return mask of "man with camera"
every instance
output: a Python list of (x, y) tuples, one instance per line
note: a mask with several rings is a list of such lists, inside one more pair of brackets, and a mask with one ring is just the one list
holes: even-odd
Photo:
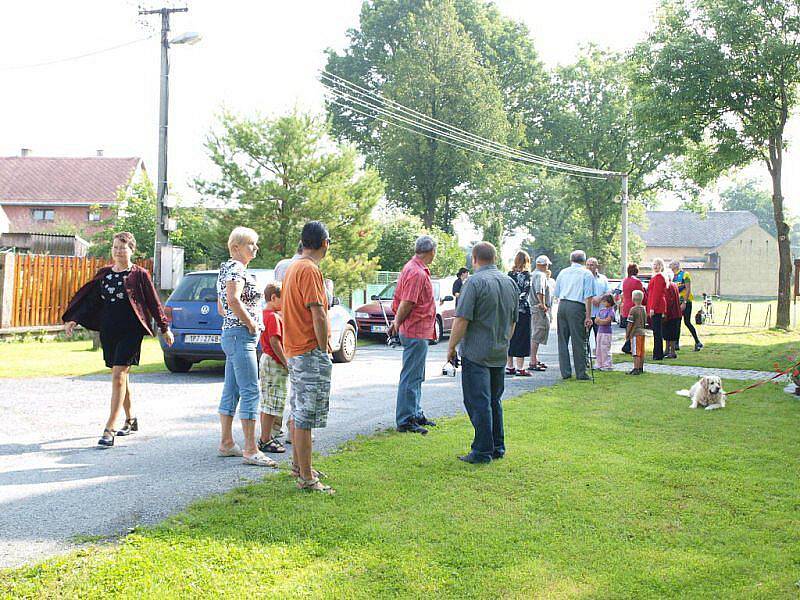
[[(462, 289), (448, 348), (448, 360), (455, 363), (459, 353), (462, 361), (462, 391), (465, 407), (475, 430), (470, 453), (458, 458), (467, 463), (487, 463), (503, 457), (505, 453), (503, 419), (501, 400), (504, 390), (507, 349), (516, 324), (518, 308), (518, 289), (515, 282), (496, 268), (496, 248), (490, 242), (480, 242), (473, 247), (472, 258), (475, 273), (465, 283)], [(460, 353), (456, 349), (460, 342)]]
[(422, 235), (415, 242), (415, 255), (405, 265), (398, 279), (392, 305), (395, 317), (389, 329), (389, 337), (399, 335), (403, 347), (402, 368), (398, 385), (396, 411), (396, 423), (398, 432), (409, 432), (427, 434), (426, 427), (435, 426), (435, 422), (426, 418), (421, 407), (422, 383), (425, 378), (425, 365), (429, 342), (435, 335), (436, 309), (429, 267), (436, 255), (436, 241), (428, 235)]

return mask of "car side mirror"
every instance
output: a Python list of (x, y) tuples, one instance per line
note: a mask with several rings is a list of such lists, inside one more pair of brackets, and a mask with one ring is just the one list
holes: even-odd
[(331, 306), (337, 306), (341, 304), (341, 301), (339, 297), (335, 296), (334, 296), (331, 303)]
[(379, 301), (379, 296), (377, 295), (372, 295), (371, 298), (372, 301)]
[(454, 296), (450, 295), (446, 295), (442, 300), (442, 302), (450, 302), (454, 300)]

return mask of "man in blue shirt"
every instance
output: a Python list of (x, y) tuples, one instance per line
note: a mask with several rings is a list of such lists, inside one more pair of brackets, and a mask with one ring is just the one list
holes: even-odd
[(585, 347), (588, 331), (592, 324), (592, 303), (596, 288), (594, 278), (591, 272), (585, 268), (586, 254), (579, 249), (571, 253), (570, 266), (562, 270), (557, 277), (554, 295), (560, 299), (557, 315), (557, 321), (559, 364), (562, 377), (566, 380), (572, 376), (572, 369), (570, 364), (569, 345), (571, 340), (576, 380), (590, 380), (586, 372), (586, 358)]

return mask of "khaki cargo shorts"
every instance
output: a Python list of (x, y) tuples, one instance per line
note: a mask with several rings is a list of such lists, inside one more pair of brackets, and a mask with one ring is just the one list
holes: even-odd
[(531, 321), (531, 341), (541, 344), (547, 344), (549, 336), (550, 320), (547, 312), (542, 311), (538, 306), (534, 306), (532, 310)]

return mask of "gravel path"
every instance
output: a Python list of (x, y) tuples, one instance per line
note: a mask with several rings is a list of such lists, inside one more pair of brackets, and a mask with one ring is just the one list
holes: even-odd
[[(18, 565), (69, 550), (88, 538), (116, 536), (140, 524), (153, 524), (185, 507), (192, 501), (267, 475), (269, 471), (242, 465), (239, 460), (217, 458), (218, 420), (216, 409), (222, 385), (222, 371), (199, 371), (186, 374), (135, 374), (134, 405), (142, 430), (129, 438), (119, 438), (114, 449), (98, 450), (95, 445), (108, 411), (109, 376), (0, 380), (0, 504), (3, 516), (0, 520), (0, 567)], [(377, 345), (360, 348), (354, 363), (334, 366), (329, 428), (316, 431), (316, 449), (327, 452), (357, 435), (393, 427), (396, 386), (400, 368), (400, 350)], [(423, 407), (429, 417), (463, 413), (459, 376), (454, 379), (440, 375), (447, 344), (431, 347), (427, 368), (429, 379), (424, 385)], [(558, 377), (555, 331), (551, 332), (551, 342), (541, 357), (551, 368), (530, 378), (507, 378), (506, 398), (555, 382)], [(463, 447), (453, 448), (453, 453), (469, 448), (465, 438)], [(241, 443), (241, 432), (234, 432)]]

